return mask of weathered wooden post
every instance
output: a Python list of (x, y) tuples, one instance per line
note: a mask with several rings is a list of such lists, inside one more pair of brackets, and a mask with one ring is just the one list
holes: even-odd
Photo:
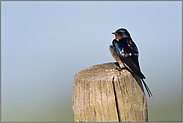
[(120, 72), (115, 69), (117, 63), (104, 63), (106, 64), (96, 65), (85, 69), (76, 74), (74, 79), (73, 100), (72, 104), (74, 119), (75, 122), (148, 122), (148, 116), (147, 109), (146, 100), (144, 92), (141, 81), (136, 75), (132, 75), (129, 71), (123, 70)]

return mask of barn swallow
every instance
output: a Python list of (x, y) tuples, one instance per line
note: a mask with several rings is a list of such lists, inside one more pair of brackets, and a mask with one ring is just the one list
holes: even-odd
[(119, 71), (125, 68), (126, 68), (131, 72), (135, 73), (136, 75), (140, 77), (148, 93), (149, 97), (153, 96), (149, 88), (143, 79), (145, 79), (145, 77), (142, 73), (140, 69), (139, 63), (138, 60), (138, 55), (139, 55), (137, 46), (135, 44), (132, 40), (132, 39), (129, 33), (126, 29), (122, 28), (121, 28), (117, 30), (113, 33), (115, 35), (115, 39), (112, 41), (112, 45), (110, 45), (110, 51), (114, 59), (118, 62), (119, 66)]

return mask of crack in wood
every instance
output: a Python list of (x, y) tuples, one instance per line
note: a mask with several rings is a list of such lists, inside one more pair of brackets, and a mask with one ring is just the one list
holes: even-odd
[(112, 80), (114, 93), (116, 106), (118, 117), (119, 122), (121, 122), (120, 111), (119, 110), (117, 96), (114, 82), (114, 75)]

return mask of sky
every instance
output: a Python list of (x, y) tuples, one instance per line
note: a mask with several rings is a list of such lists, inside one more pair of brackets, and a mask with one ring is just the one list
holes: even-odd
[(109, 51), (109, 46), (114, 38), (113, 32), (120, 28), (126, 28), (129, 32), (139, 51), (139, 61), (142, 73), (146, 76), (145, 80), (154, 95), (153, 98), (147, 98), (148, 111), (149, 115), (149, 121), (182, 121), (181, 113), (182, 111), (181, 95), (182, 39), (182, 1), (176, 1), (124, 1), (25, 1), (1, 1), (1, 111), (1, 120), (5, 122), (14, 121), (73, 121), (72, 108), (72, 93), (75, 74), (84, 69), (94, 65), (112, 62), (115, 62)]

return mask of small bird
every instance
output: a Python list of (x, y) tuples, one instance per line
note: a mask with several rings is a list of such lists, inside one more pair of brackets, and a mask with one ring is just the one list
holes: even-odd
[(122, 69), (126, 69), (125, 68), (134, 73), (141, 78), (142, 81), (148, 93), (149, 97), (153, 96), (149, 88), (144, 81), (145, 77), (142, 73), (140, 69), (139, 63), (138, 60), (138, 51), (137, 47), (134, 42), (133, 42), (131, 37), (129, 33), (126, 29), (122, 28), (121, 28), (117, 30), (113, 33), (115, 35), (115, 39), (112, 41), (112, 45), (110, 45), (110, 51), (114, 59), (118, 62), (119, 66), (119, 68), (117, 70), (121, 71)]

